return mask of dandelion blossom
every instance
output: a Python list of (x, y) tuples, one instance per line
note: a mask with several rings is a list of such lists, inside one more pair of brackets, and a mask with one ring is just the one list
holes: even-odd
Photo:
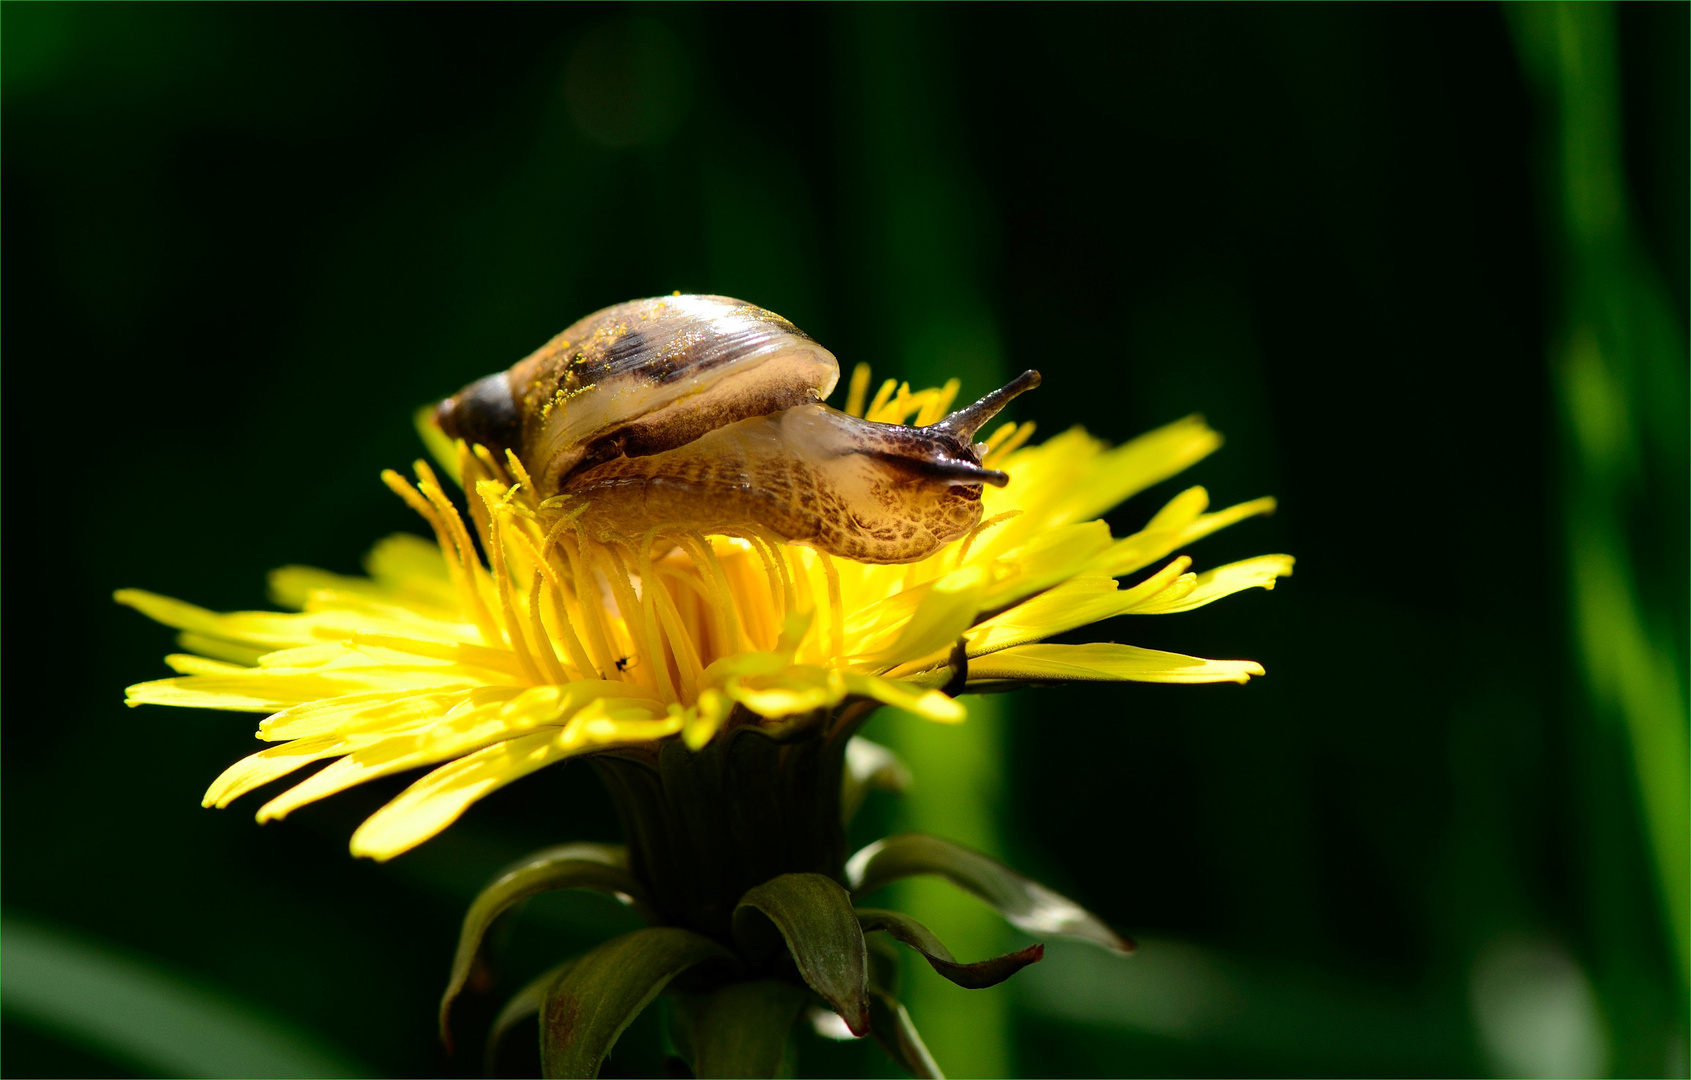
[[(370, 779), (424, 767), (432, 769), (366, 821), (351, 839), (354, 854), (387, 860), (439, 833), (480, 798), (535, 770), (571, 757), (677, 739), (696, 750), (735, 724), (781, 729), (817, 724), (849, 702), (897, 706), (933, 722), (959, 723), (967, 711), (950, 693), (1069, 681), (1244, 682), (1264, 669), (1250, 660), (1211, 660), (1120, 644), (1043, 644), (1047, 638), (1119, 615), (1180, 613), (1291, 573), (1291, 556), (1267, 555), (1194, 573), (1184, 548), (1210, 533), (1275, 507), (1267, 497), (1212, 511), (1202, 486), (1181, 491), (1134, 534), (1115, 539), (1099, 515), (1212, 453), (1222, 440), (1194, 416), (1112, 448), (1078, 428), (1032, 446), (1032, 424), (1005, 423), (988, 441), (987, 466), (1009, 473), (1008, 486), (983, 490), (982, 522), (967, 535), (914, 565), (869, 565), (841, 560), (751, 529), (733, 537), (660, 532), (629, 542), (596, 543), (576, 528), (571, 512), (537, 500), (519, 461), (458, 444), (456, 466), (470, 507), (467, 523), (433, 469), (419, 460), (413, 481), (387, 471), (383, 481), (429, 524), (435, 540), (397, 534), (375, 545), (362, 578), (288, 566), (270, 575), (271, 598), (288, 612), (216, 613), (141, 590), (121, 590), (118, 600), (179, 631), (183, 653), (166, 658), (178, 677), (132, 685), (126, 701), (263, 713), (257, 737), (274, 745), (235, 763), (212, 784), (203, 801), (219, 807), (316, 761), (333, 762), (262, 805), (261, 822)], [(884, 423), (931, 423), (946, 413), (958, 384), (917, 392), (888, 382), (865, 408), (862, 377), (851, 412)], [(1119, 579), (1150, 572), (1126, 588)]]

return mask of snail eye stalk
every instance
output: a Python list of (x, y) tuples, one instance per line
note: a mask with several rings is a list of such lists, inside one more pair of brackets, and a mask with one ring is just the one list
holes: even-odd
[(1004, 386), (981, 398), (971, 405), (948, 415), (942, 420), (930, 426), (927, 430), (951, 436), (965, 446), (973, 442), (974, 435), (1018, 396), (1041, 385), (1041, 374), (1035, 370), (1027, 370)]

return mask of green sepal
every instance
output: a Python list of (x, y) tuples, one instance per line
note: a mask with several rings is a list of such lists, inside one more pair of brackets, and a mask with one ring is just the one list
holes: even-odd
[(1074, 902), (982, 854), (928, 834), (913, 833), (890, 837), (870, 844), (851, 857), (845, 870), (854, 895), (863, 896), (904, 877), (927, 874), (942, 876), (994, 907), (1014, 926), (1032, 934), (1051, 934), (1085, 940), (1123, 954), (1133, 953), (1135, 944), (1115, 932), (1103, 921)]
[(682, 927), (644, 927), (601, 944), (569, 965), (546, 989), (541, 1010), (541, 1058), (545, 1077), (594, 1077), (622, 1032), (674, 977), (696, 965), (713, 960), (732, 960), (731, 953), (710, 938)]
[(795, 1062), (791, 1050), (790, 1031), (811, 998), (805, 987), (772, 978), (734, 982), (709, 993), (670, 995), (676, 1006), (675, 1038), (698, 1078), (768, 1078), (793, 1076)]
[(560, 976), (577, 962), (578, 957), (572, 957), (533, 979), (516, 992), (501, 1009), (491, 1025), (485, 1046), (484, 1073), (489, 1076), (494, 1075), (499, 1044), (517, 1024), (539, 1012), (547, 990)]
[(869, 790), (880, 790), (900, 794), (910, 786), (912, 777), (909, 768), (888, 748), (859, 736), (854, 736), (846, 743), (845, 766), (842, 777), (842, 820), (849, 824), (861, 806)]
[(867, 962), (863, 933), (846, 890), (827, 876), (813, 873), (785, 873), (745, 892), (733, 915), (733, 936), (754, 963), (773, 950), (767, 929), (771, 922), (785, 942), (803, 978), (843, 1020), (855, 1036), (868, 1031)]
[(627, 851), (622, 846), (583, 842), (561, 845), (534, 853), (501, 873), (476, 898), (465, 915), (449, 981), (439, 1006), (440, 1037), (450, 1053), (452, 1041), (449, 1023), (451, 1007), (471, 976), (484, 938), (496, 919), (517, 903), (542, 892), (564, 889), (587, 889), (609, 894), (634, 908), (650, 921), (654, 920), (642, 886), (627, 870)]
[(870, 992), (870, 1005), (873, 1037), (892, 1060), (914, 1077), (943, 1080), (944, 1075), (925, 1045), (902, 1004), (888, 992), (873, 987)]
[(897, 912), (860, 907), (857, 911), (864, 932), (883, 931), (922, 954), (937, 973), (956, 984), (969, 989), (987, 988), (1002, 982), (1026, 966), (1043, 958), (1044, 945), (1038, 944), (1001, 956), (973, 963), (960, 963), (929, 929), (915, 919)]

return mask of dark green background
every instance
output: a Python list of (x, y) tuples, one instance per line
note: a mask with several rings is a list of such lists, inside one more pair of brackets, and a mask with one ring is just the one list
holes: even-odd
[[(109, 601), (113, 588), (137, 585), (223, 609), (264, 605), (263, 571), (293, 561), (350, 572), (375, 537), (418, 525), (375, 476), (416, 456), (412, 409), (516, 358), (594, 307), (673, 289), (736, 294), (783, 312), (851, 363), (919, 381), (960, 374), (970, 395), (1029, 365), (1046, 383), (1014, 410), (1049, 433), (1075, 423), (1115, 440), (1197, 410), (1229, 437), (1223, 453), (1111, 516), (1118, 532), (1140, 524), (1179, 483), (1204, 483), (1222, 504), (1275, 493), (1282, 509), (1194, 548), (1202, 566), (1277, 550), (1299, 557), (1292, 580), (1193, 614), (1103, 627), (1091, 635), (1266, 664), (1249, 687), (1121, 687), (1028, 693), (1011, 700), (1002, 730), (1002, 797), (988, 812), (1004, 855), (1147, 941), (1131, 1004), (1112, 1005), (1110, 972), (1053, 997), (1076, 953), (1052, 951), (1034, 991), (1005, 986), (1007, 1066), (1029, 1075), (1470, 1074), (1501, 1067), (1474, 1022), (1475, 973), (1503, 942), (1578, 966), (1602, 1021), (1602, 1067), (1630, 1075), (1686, 1074), (1686, 1000), (1621, 730), (1592, 718), (1574, 645), (1562, 511), (1568, 481), (1550, 361), (1569, 318), (1552, 103), (1531, 91), (1504, 10), (1490, 6), (666, 7), (36, 6), (2, 6), (7, 643), (4, 745), (4, 911), (266, 1016), (365, 1069), (400, 1076), (476, 1071), (475, 1052), (448, 1060), (430, 1030), (458, 919), (470, 895), (505, 860), (546, 842), (615, 836), (614, 818), (590, 769), (557, 768), (490, 797), (440, 838), (384, 867), (347, 857), (349, 832), (410, 778), (369, 785), (259, 829), (254, 797), (221, 814), (197, 806), (206, 783), (252, 746), (252, 717), (122, 706), (122, 686), (162, 675), (171, 635)], [(1666, 441), (1651, 442), (1629, 532), (1639, 589), (1667, 615), (1652, 639), (1685, 684), (1686, 5), (1617, 9), (1620, 135), (1637, 266), (1671, 297)], [(13, 1009), (8, 988), (3, 1067), (12, 1076), (171, 1069)], [(510, 985), (561, 949), (618, 916), (586, 901), (549, 900), (516, 932)], [(810, 1070), (868, 1067), (873, 1056), (806, 1043)], [(1159, 988), (1170, 956), (1196, 956), (1209, 981)], [(1177, 990), (1199, 1003), (1199, 1020), (1156, 1012)]]

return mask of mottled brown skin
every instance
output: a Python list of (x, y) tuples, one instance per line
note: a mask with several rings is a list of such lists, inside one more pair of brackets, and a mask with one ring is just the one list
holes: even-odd
[(1005, 474), (982, 468), (974, 433), (1011, 398), (1039, 382), (1031, 371), (1001, 390), (927, 428), (871, 423), (820, 405), (839, 375), (834, 357), (778, 314), (726, 297), (678, 296), (630, 302), (591, 314), (507, 371), (478, 381), (438, 406), (435, 419), (446, 434), (518, 454), (542, 496), (567, 495), (566, 509), (587, 503), (580, 522), (595, 538), (638, 540), (651, 531), (733, 532), (757, 527), (835, 555), (872, 563), (901, 563), (925, 557), (978, 524), (982, 483), (1007, 483)]
[(831, 469), (792, 453), (760, 453), (756, 429), (780, 424), (780, 415), (747, 419), (671, 451), (649, 456), (619, 458), (571, 476), (567, 493), (588, 503), (580, 522), (596, 539), (641, 538), (651, 529), (720, 533), (756, 524), (790, 541), (807, 543), (827, 553), (867, 563), (902, 563), (921, 559), (968, 532), (980, 521), (982, 485), (939, 481), (924, 472), (918, 462), (868, 455), (846, 465), (852, 484), (834, 482)]

